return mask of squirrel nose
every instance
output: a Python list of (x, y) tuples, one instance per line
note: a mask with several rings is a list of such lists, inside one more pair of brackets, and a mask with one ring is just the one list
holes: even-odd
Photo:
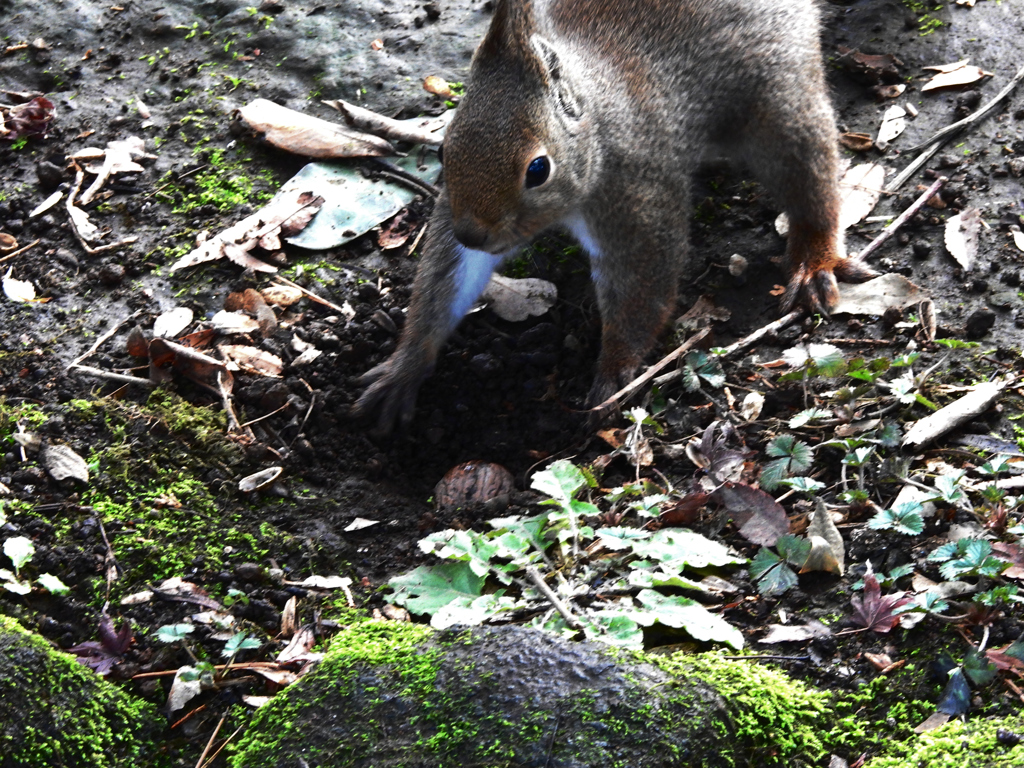
[(454, 223), (453, 228), (453, 233), (456, 239), (463, 245), (469, 248), (478, 249), (483, 249), (489, 238), (489, 234), (488, 230), (477, 222), (467, 217)]

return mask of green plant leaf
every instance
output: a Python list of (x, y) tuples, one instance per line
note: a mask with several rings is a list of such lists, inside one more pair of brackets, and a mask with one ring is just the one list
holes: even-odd
[(811, 408), (799, 412), (789, 419), (788, 426), (794, 429), (801, 427), (814, 421), (820, 421), (832, 418), (832, 413), (828, 410), (817, 408)]
[(33, 542), (27, 537), (22, 536), (6, 539), (3, 545), (3, 553), (12, 561), (16, 573), (19, 572), (24, 565), (31, 560), (35, 552), (35, 548)]
[(8, 591), (16, 594), (23, 595), (28, 594), (31, 590), (31, 583), (20, 581), (14, 573), (6, 569), (0, 569), (0, 580), (4, 580), (2, 586)]
[(519, 606), (519, 601), (511, 597), (505, 596), (502, 589), (495, 592), (475, 598), (466, 596), (458, 598), (438, 609), (432, 616), (430, 624), (436, 629), (444, 629), (458, 624), (474, 626), (479, 625), (502, 612), (511, 610)]
[(456, 600), (469, 598), (465, 604), (480, 596), (486, 578), (476, 574), (465, 561), (452, 561), (430, 566), (420, 566), (410, 572), (393, 578), (388, 584), (395, 592), (385, 598), (389, 602), (401, 605), (416, 614), (434, 614), (442, 607)]
[(568, 503), (578, 491), (587, 484), (585, 476), (572, 462), (563, 459), (554, 462), (545, 469), (534, 474), (531, 479), (531, 487), (564, 504)]
[(474, 573), (479, 576), (485, 576), (490, 570), (490, 562), (497, 552), (498, 547), (487, 540), (482, 534), (472, 531), (450, 529), (429, 535), (419, 541), (419, 548), (426, 553), (432, 553), (441, 559), (460, 560), (468, 562)]
[(645, 626), (649, 626), (656, 622), (672, 627), (684, 629), (692, 638), (702, 641), (723, 642), (738, 650), (742, 649), (744, 642), (743, 637), (739, 630), (731, 625), (719, 616), (708, 611), (705, 607), (693, 600), (684, 597), (663, 595), (653, 590), (642, 590), (635, 598), (648, 609), (633, 615), (637, 622)]
[(598, 529), (594, 532), (601, 540), (601, 542), (605, 548), (615, 551), (625, 550), (631, 547), (635, 541), (650, 538), (651, 533), (642, 529), (622, 527), (611, 527)]
[(638, 557), (657, 560), (681, 569), (685, 566), (693, 568), (704, 568), (710, 566), (721, 566), (745, 563), (745, 559), (732, 554), (726, 546), (711, 540), (695, 532), (683, 529), (664, 528), (652, 534), (647, 540), (635, 540), (631, 546)]
[(750, 569), (751, 577), (755, 579), (759, 593), (763, 595), (780, 595), (798, 583), (797, 575), (793, 571), (776, 553), (767, 547), (762, 547), (751, 562)]
[(40, 575), (37, 579), (37, 583), (52, 594), (67, 594), (71, 589), (57, 577), (48, 573)]
[(779, 484), (807, 494), (814, 494), (826, 488), (825, 484), (811, 477), (799, 476), (784, 479), (779, 481)]
[(890, 510), (882, 510), (867, 522), (869, 528), (880, 530), (892, 530), (909, 535), (917, 535), (923, 531), (924, 523), (922, 515), (923, 507), (919, 502), (902, 502)]
[(195, 628), (192, 624), (180, 623), (181, 624), (165, 625), (160, 627), (157, 632), (157, 639), (167, 644), (183, 641)]
[(963, 666), (964, 673), (975, 685), (982, 686), (987, 684), (996, 678), (997, 670), (996, 666), (983, 655), (978, 652), (977, 648), (972, 647), (968, 652), (964, 659)]
[(225, 658), (231, 658), (242, 650), (259, 648), (261, 645), (260, 641), (252, 637), (248, 637), (246, 632), (242, 631), (233, 635), (229, 638), (221, 652), (221, 656)]

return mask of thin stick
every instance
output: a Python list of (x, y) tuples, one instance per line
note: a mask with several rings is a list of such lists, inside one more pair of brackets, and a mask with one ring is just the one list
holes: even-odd
[(231, 393), (226, 386), (224, 380), (224, 371), (218, 371), (218, 391), (221, 397), (222, 405), (228, 421), (227, 427), (229, 433), (234, 432), (240, 429), (239, 423), (231, 402)]
[(965, 118), (938, 131), (925, 141), (904, 151), (916, 151), (921, 150), (942, 139), (983, 118), (1004, 100), (1024, 78), (1024, 67), (1022, 67), (1009, 82), (993, 99)]
[(711, 329), (705, 328), (690, 338), (624, 387), (597, 406), (591, 409), (591, 413), (599, 413), (611, 410), (616, 405), (632, 396), (669, 365), (680, 357), (709, 335)]
[(924, 152), (909, 165), (887, 186), (883, 188), (883, 194), (890, 194), (894, 193), (925, 164), (934, 156), (945, 143), (946, 139), (943, 139)]
[(440, 194), (440, 190), (435, 186), (391, 163), (379, 158), (371, 158), (371, 163), (375, 166), (377, 171), (392, 178), (397, 181), (413, 188), (417, 191), (426, 193), (436, 198)]
[(542, 577), (535, 567), (529, 565), (526, 569), (527, 576), (534, 585), (561, 615), (565, 621), (567, 625), (574, 629), (578, 630), (582, 630), (582, 625), (568, 607), (550, 588), (544, 581)]
[(729, 660), (760, 660), (789, 661), (798, 661), (809, 660), (811, 657), (807, 655), (801, 656), (767, 655), (727, 655), (716, 657)]
[(342, 308), (322, 298), (299, 285), (278, 274), (276, 274), (272, 277), (287, 286), (298, 290), (312, 300), (345, 315), (345, 310)]
[(91, 247), (78, 230), (74, 218), (70, 213), (71, 209), (75, 207), (74, 201), (84, 180), (84, 171), (76, 164), (76, 179), (66, 204), (69, 214), (69, 222), (73, 233), (80, 244), (89, 255), (94, 255), (113, 250), (137, 241), (139, 237), (133, 236), (118, 242), (98, 247)]
[(100, 378), (127, 384), (136, 384), (152, 388), (157, 385), (148, 379), (109, 372), (107, 371), (89, 366), (74, 364), (67, 369), (68, 372), (75, 370), (83, 372), (91, 375)]
[[(263, 668), (268, 669), (281, 669), (285, 666), (278, 662), (248, 662), (246, 663), (239, 663), (231, 665), (231, 669), (237, 672), (246, 670)], [(159, 677), (172, 676), (178, 673), (176, 669), (140, 673), (133, 675), (131, 679), (145, 679)], [(217, 671), (225, 670), (228, 665), (216, 665), (212, 668)]]
[(202, 768), (207, 756), (210, 751), (218, 733), (229, 713), (225, 712), (220, 719), (211, 736), (201, 756), (196, 764), (196, 768)]
[(40, 243), (41, 239), (37, 239), (31, 243), (0, 258), (0, 263), (3, 263), (18, 256), (34, 247)]
[(87, 351), (77, 358), (68, 366), (67, 370), (78, 365), (97, 351), (99, 347), (119, 331), (124, 325), (137, 317), (141, 313), (140, 309), (128, 317), (120, 321), (112, 328), (99, 337), (91, 347)]
[(286, 404), (262, 416), (255, 418), (240, 425), (240, 428), (246, 428), (270, 417), (288, 408), (290, 404)]
[(861, 261), (877, 250), (889, 239), (938, 192), (948, 180), (946, 176), (941, 176), (901, 214), (889, 225), (884, 229), (855, 257)]
[(237, 728), (213, 753), (202, 768), (206, 768), (211, 765), (219, 754), (232, 740), (236, 736), (242, 731), (245, 726), (243, 725)]

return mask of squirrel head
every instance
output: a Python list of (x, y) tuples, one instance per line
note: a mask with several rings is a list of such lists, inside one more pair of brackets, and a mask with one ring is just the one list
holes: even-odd
[(452, 213), (454, 235), (464, 246), (497, 254), (531, 238), (571, 213), (593, 179), (594, 155), (589, 146), (590, 124), (586, 102), (571, 78), (568, 52), (560, 51), (536, 31), (530, 3), (511, 5), (507, 1), (499, 2), (488, 33), (474, 56), (470, 85), (444, 140), (443, 151), (445, 182)]

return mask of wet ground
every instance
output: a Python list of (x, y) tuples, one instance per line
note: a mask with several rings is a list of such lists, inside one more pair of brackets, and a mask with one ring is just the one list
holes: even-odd
[[(479, 513), (436, 510), (430, 502), (436, 482), (459, 461), (484, 460), (504, 464), (518, 480), (508, 510), (529, 502), (527, 473), (554, 457), (592, 459), (606, 448), (583, 431), (582, 407), (598, 350), (600, 323), (584, 259), (557, 233), (534, 245), (518, 268), (558, 284), (560, 301), (547, 315), (520, 323), (504, 322), (485, 309), (463, 322), (422, 391), (410, 433), (389, 443), (374, 442), (347, 413), (360, 391), (355, 379), (392, 352), (415, 265), (407, 247), (382, 252), (373, 233), (325, 253), (286, 248), (286, 276), (335, 304), (354, 308), (352, 320), (310, 301), (298, 304), (293, 325), (256, 344), (287, 362), (281, 379), (236, 374), (235, 399), (241, 421), (257, 419), (248, 438), (225, 441), (203, 430), (220, 410), (219, 397), (180, 379), (170, 387), (178, 399), (147, 400), (148, 390), (67, 372), (68, 365), (117, 325), (87, 364), (121, 372), (140, 365), (125, 349), (129, 330), (176, 306), (188, 306), (200, 320), (221, 309), (229, 291), (266, 283), (223, 261), (172, 274), (167, 267), (190, 249), (200, 230), (219, 231), (258, 207), (306, 162), (262, 145), (233, 124), (232, 111), (258, 97), (331, 120), (336, 115), (319, 100), (341, 98), (399, 117), (439, 111), (444, 102), (419, 86), (427, 74), (465, 81), (472, 51), (490, 17), (490, 2), (371, 2), (332, 4), (201, 2), (129, 3), (0, 0), (4, 52), (0, 56), (0, 104), (42, 91), (57, 109), (47, 137), (0, 144), (0, 231), (34, 248), (2, 263), (49, 301), (29, 304), (0, 301), (0, 436), (4, 437), (0, 482), (9, 488), (7, 534), (32, 535), (43, 563), (73, 588), (71, 598), (0, 598), (0, 606), (65, 647), (93, 636), (103, 588), (96, 578), (107, 550), (101, 535), (142, 539), (123, 547), (115, 599), (165, 576), (186, 576), (216, 594), (238, 587), (253, 597), (244, 617), (272, 632), (290, 589), (263, 581), (271, 565), (296, 576), (341, 572), (355, 578), (361, 598), (371, 598), (388, 577), (423, 561), (415, 542), (425, 532), (494, 516), (493, 506)], [(979, 339), (997, 367), (1020, 369), (1024, 310), (1019, 294), (1024, 262), (1008, 231), (1024, 212), (1024, 190), (1014, 160), (1024, 154), (1024, 90), (948, 144), (917, 177), (878, 205), (875, 215), (898, 214), (939, 172), (950, 177), (941, 209), (927, 208), (870, 260), (879, 271), (902, 273), (932, 294), (942, 337)], [(975, 8), (926, 9), (893, 0), (866, 0), (824, 7), (829, 80), (843, 131), (873, 133), (891, 100), (876, 101), (870, 79), (850, 73), (839, 59), (838, 46), (897, 56), (897, 80), (910, 86), (894, 103), (912, 103), (920, 112), (887, 153), (858, 156), (901, 170), (913, 155), (899, 153), (992, 98), (1024, 63), (1018, 3), (981, 0)], [(693, 262), (681, 287), (680, 314), (704, 293), (732, 314), (714, 327), (714, 344), (724, 345), (775, 319), (778, 311), (770, 290), (784, 278), (771, 260), (785, 249), (772, 224), (778, 212), (741, 169), (714, 164), (700, 171), (694, 201)], [(119, 177), (114, 194), (89, 211), (111, 241), (137, 237), (129, 248), (90, 256), (73, 236), (62, 204), (33, 220), (28, 213), (54, 190), (69, 187), (68, 155), (132, 135), (146, 140), (145, 170)], [(867, 339), (861, 354), (904, 350), (914, 334), (885, 319), (839, 317), (815, 328), (809, 323), (754, 351), (768, 361), (808, 330), (814, 340)], [(9, 439), (16, 420), (94, 462), (88, 487), (56, 484)], [(116, 612), (136, 621), (139, 651), (132, 670), (172, 668), (177, 662), (145, 634), (190, 612), (187, 607), (160, 605)], [(943, 247), (944, 221), (966, 207), (980, 207), (984, 223), (975, 268), (964, 274)], [(700, 396), (668, 389), (666, 444), (681, 444), (708, 425), (715, 413)], [(974, 87), (922, 94), (923, 66), (967, 59), (994, 75)], [(676, 450), (658, 451), (657, 470), (677, 487), (686, 487), (695, 470)], [(285, 468), (279, 483), (268, 492), (243, 497), (237, 479), (271, 465)], [(770, 393), (763, 424), (799, 408), (799, 392)], [(294, 368), (290, 339), (295, 332), (324, 352), (314, 363)], [(849, 232), (848, 248), (858, 252), (884, 224), (868, 222)], [(958, 351), (948, 366), (955, 379), (975, 373), (977, 359)], [(1013, 425), (996, 414), (975, 428), (1013, 438)], [(194, 760), (192, 737), (206, 742), (199, 718), (177, 747)], [(743, 278), (732, 278), (725, 267), (737, 252), (751, 264)], [(762, 375), (750, 359), (729, 374), (749, 383)], [(608, 485), (628, 479), (633, 469), (620, 461), (609, 468)], [(810, 601), (823, 614), (835, 608), (824, 591)], [(356, 533), (344, 530), (357, 517), (380, 522)], [(767, 436), (752, 429), (747, 447), (761, 449)], [(153, 549), (171, 546), (182, 552), (161, 561)], [(738, 623), (756, 627), (765, 617), (755, 610)], [(424, 217), (428, 200), (413, 205), (413, 219)], [(926, 346), (923, 366), (939, 358)], [(158, 501), (169, 488), (178, 503)], [(668, 333), (659, 354), (674, 346)]]

